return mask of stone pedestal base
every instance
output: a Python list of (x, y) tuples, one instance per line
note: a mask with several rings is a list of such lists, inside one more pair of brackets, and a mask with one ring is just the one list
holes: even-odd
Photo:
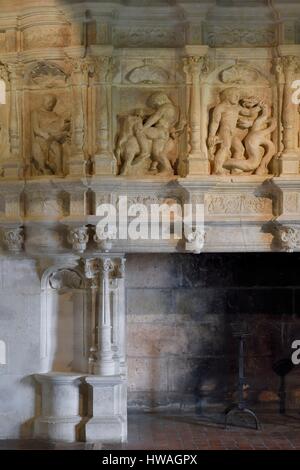
[(34, 431), (35, 437), (43, 439), (58, 440), (73, 442), (77, 440), (80, 424), (82, 419), (79, 415), (79, 392), (80, 376), (74, 374), (52, 373), (36, 374), (35, 378), (42, 387), (42, 410), (41, 415), (35, 421)]
[(299, 168), (300, 154), (298, 154), (294, 152), (289, 152), (291, 153), (283, 153), (279, 161), (279, 170), (281, 175), (299, 175)]
[(113, 156), (108, 154), (104, 154), (100, 155), (95, 155), (94, 160), (94, 174), (97, 175), (109, 176), (116, 175), (116, 162)]
[(85, 427), (86, 441), (117, 442), (124, 442), (127, 438), (127, 400), (126, 381), (124, 377), (118, 376), (103, 377), (95, 376), (89, 376), (84, 379), (89, 386), (89, 414), (91, 417)]
[(187, 177), (191, 177), (201, 175), (209, 175), (210, 173), (210, 162), (202, 156), (200, 155), (194, 155), (190, 154), (188, 158), (187, 163)]
[(37, 418), (35, 421), (35, 437), (42, 439), (45, 439), (55, 441), (76, 442), (78, 439), (80, 431), (79, 429), (80, 427), (81, 418), (71, 418), (65, 417), (61, 418), (55, 417), (49, 417), (47, 418)]
[(4, 177), (9, 178), (17, 178), (22, 175), (22, 171), (23, 171), (22, 167), (21, 162), (17, 160), (12, 159), (10, 160), (5, 160), (2, 166), (3, 168)]
[(86, 172), (85, 168), (86, 166), (86, 162), (83, 158), (77, 157), (79, 158), (74, 158), (70, 160), (69, 164), (69, 168), (68, 175), (70, 176), (77, 177), (81, 177), (85, 176)]

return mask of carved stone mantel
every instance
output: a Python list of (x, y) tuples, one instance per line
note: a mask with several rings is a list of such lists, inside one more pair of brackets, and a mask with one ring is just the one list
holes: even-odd
[[(300, 209), (300, 144), (299, 105), (292, 103), (294, 80), (300, 80), (299, 7), (296, 2), (190, 1), (155, 2), (119, 0), (89, 3), (77, 1), (39, 2), (28, 0), (24, 2), (4, 2), (0, 12), (0, 76), (6, 87), (5, 104), (0, 105), (0, 226), (2, 255), (34, 263), (40, 284), (32, 295), (40, 315), (40, 356), (35, 378), (42, 388), (42, 414), (35, 417), (35, 435), (43, 438), (76, 440), (76, 426), (84, 426), (86, 440), (125, 441), (127, 431), (127, 381), (125, 335), (125, 253), (181, 253), (299, 251)], [(109, 202), (117, 209), (122, 196), (130, 204), (177, 204), (182, 209), (187, 203), (203, 205), (205, 226), (198, 226), (193, 218), (188, 225), (191, 231), (180, 238), (135, 240), (118, 238), (112, 227), (106, 240), (97, 225), (100, 218), (96, 208)], [(63, 374), (50, 367), (49, 334), (54, 330), (48, 320), (59, 313), (58, 295), (72, 295), (82, 331), (80, 344), (76, 344), (77, 371)], [(82, 422), (79, 410), (79, 389), (82, 385), (88, 392), (88, 413)], [(14, 415), (14, 429), (23, 424), (23, 417)], [(130, 218), (121, 227), (127, 230)], [(123, 164), (130, 161), (130, 172)], [(23, 394), (24, 382), (17, 391)], [(22, 381), (20, 372), (15, 382)]]

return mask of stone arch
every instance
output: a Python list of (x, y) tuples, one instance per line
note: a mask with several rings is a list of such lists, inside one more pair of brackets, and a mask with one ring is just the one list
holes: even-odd
[(46, 269), (41, 280), (41, 354), (42, 368), (43, 372), (86, 372), (88, 365), (89, 329), (89, 320), (87, 314), (87, 308), (86, 281), (81, 271), (78, 268), (57, 266)]

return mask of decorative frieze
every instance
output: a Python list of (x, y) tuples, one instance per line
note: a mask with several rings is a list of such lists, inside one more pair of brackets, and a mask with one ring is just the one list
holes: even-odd
[(212, 195), (208, 194), (205, 203), (207, 213), (210, 215), (220, 215), (224, 214), (233, 216), (238, 215), (244, 215), (245, 216), (253, 214), (259, 215), (266, 214), (272, 214), (272, 201), (267, 198), (250, 195), (230, 194), (227, 195), (223, 194), (216, 194)]

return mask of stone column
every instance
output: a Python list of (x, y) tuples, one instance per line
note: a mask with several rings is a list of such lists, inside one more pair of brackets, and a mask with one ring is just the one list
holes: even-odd
[(83, 60), (78, 58), (72, 62), (72, 73), (71, 77), (72, 83), (72, 102), (73, 106), (72, 119), (72, 138), (71, 155), (69, 163), (69, 176), (85, 176), (85, 166), (86, 164), (84, 152), (85, 124), (84, 126), (84, 91), (87, 87), (88, 73), (88, 66)]
[(111, 85), (113, 65), (112, 57), (105, 56), (95, 58), (95, 75), (96, 97), (96, 144), (97, 148), (95, 157), (94, 158), (94, 175), (106, 175), (108, 176), (116, 174), (116, 161), (113, 155), (111, 140)]
[(115, 362), (113, 357), (112, 340), (112, 327), (110, 293), (110, 274), (114, 269), (113, 261), (110, 258), (106, 257), (100, 260), (100, 285), (98, 311), (98, 359), (95, 365), (95, 373), (102, 376), (109, 376), (115, 374)]
[(18, 177), (20, 174), (20, 168), (22, 167), (20, 141), (20, 123), (19, 119), (20, 113), (20, 105), (19, 100), (22, 72), (22, 67), (18, 64), (9, 64), (7, 67), (10, 86), (10, 97), (9, 130), (10, 155), (9, 160), (6, 160), (3, 165), (5, 177)]
[(126, 340), (125, 336), (126, 326), (125, 297), (125, 264), (126, 260), (125, 257), (120, 257), (116, 263), (117, 265), (115, 275), (111, 281), (112, 305), (112, 321), (113, 325), (112, 336), (112, 346), (116, 369), (116, 373), (124, 374), (126, 377)]
[(203, 136), (201, 122), (201, 106), (200, 83), (200, 75), (205, 69), (206, 60), (205, 56), (191, 55), (183, 59), (184, 63), (184, 72), (186, 73), (187, 81), (187, 87), (189, 87), (190, 91), (188, 95), (189, 121), (189, 151), (187, 163), (187, 176), (206, 175), (210, 173), (210, 167), (207, 153), (202, 149), (202, 142)]
[(89, 375), (85, 379), (89, 389), (89, 414), (90, 418), (85, 427), (86, 441), (117, 442), (122, 442), (126, 440), (127, 434), (127, 382), (125, 348), (125, 337), (126, 331), (124, 301), (124, 279), (125, 261), (123, 257), (113, 259), (107, 256), (97, 260), (100, 285), (97, 310), (99, 318), (95, 320), (98, 325), (97, 336), (94, 340), (93, 355), (97, 362), (93, 361), (93, 375)]
[(94, 258), (84, 260), (84, 269), (85, 275), (89, 282), (89, 289), (90, 297), (89, 301), (90, 309), (90, 327), (91, 333), (90, 337), (89, 360), (88, 358), (89, 370), (89, 374), (95, 374), (95, 364), (97, 363), (98, 353), (98, 329), (97, 306), (97, 296), (99, 285), (98, 286), (99, 267), (98, 260)]
[(283, 92), (282, 111), (281, 117), (283, 129), (283, 149), (280, 160), (280, 168), (281, 174), (286, 175), (299, 174), (299, 161), (300, 153), (298, 140), (299, 138), (299, 120), (298, 107), (292, 100), (292, 96), (295, 90), (292, 87), (292, 83), (295, 79), (295, 74), (300, 64), (299, 59), (293, 56), (286, 56), (281, 59), (281, 65), (283, 70), (284, 80)]

